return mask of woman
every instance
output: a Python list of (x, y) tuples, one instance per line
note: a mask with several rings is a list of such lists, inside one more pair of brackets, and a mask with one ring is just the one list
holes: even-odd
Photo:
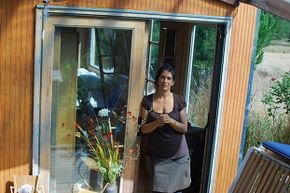
[(148, 152), (151, 158), (152, 170), (152, 174), (153, 192), (171, 193), (185, 188), (189, 186), (191, 181), (190, 176), (190, 159), (186, 140), (184, 135), (187, 131), (187, 118), (185, 109), (186, 105), (182, 97), (172, 92), (171, 89), (175, 82), (175, 71), (174, 67), (168, 64), (164, 64), (158, 71), (155, 81), (156, 91), (155, 93), (144, 97), (141, 106), (141, 115), (143, 118), (147, 116), (147, 122), (141, 126), (141, 130), (142, 134), (148, 135)]

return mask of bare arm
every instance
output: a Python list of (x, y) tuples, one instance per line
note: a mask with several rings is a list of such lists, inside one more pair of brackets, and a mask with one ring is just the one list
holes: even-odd
[[(145, 134), (149, 133), (153, 131), (158, 127), (163, 125), (165, 123), (161, 123), (159, 119), (156, 120), (150, 123), (146, 123), (141, 126), (141, 131), (144, 135)], [(148, 113), (145, 108), (141, 106), (140, 109), (140, 113), (142, 120), (146, 117), (147, 113)]]

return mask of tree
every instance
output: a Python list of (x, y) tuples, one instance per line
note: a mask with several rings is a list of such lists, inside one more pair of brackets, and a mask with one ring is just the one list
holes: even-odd
[(278, 21), (278, 17), (272, 14), (265, 11), (261, 11), (260, 22), (258, 35), (258, 39), (257, 46), (255, 62), (255, 66), (261, 63), (263, 59), (264, 53), (263, 48), (269, 45), (276, 35), (277, 33), (277, 29), (274, 27), (277, 25)]
[(280, 18), (270, 13), (265, 11), (261, 11), (260, 22), (258, 36), (257, 50), (256, 51), (255, 66), (256, 66), (262, 62), (264, 53), (263, 48), (270, 45), (272, 41), (273, 40), (288, 39), (289, 42), (290, 40), (290, 22), (286, 20)]

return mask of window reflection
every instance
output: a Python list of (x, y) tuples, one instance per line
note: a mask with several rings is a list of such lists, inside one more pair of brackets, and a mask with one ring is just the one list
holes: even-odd
[(128, 89), (128, 81), (130, 65), (131, 52), (132, 30), (95, 28), (71, 28), (57, 27), (55, 34), (55, 46), (53, 74), (53, 94), (52, 115), (51, 148), (50, 189), (54, 192), (61, 193), (73, 188), (78, 184), (84, 188), (96, 191), (99, 187), (99, 182), (96, 181), (98, 175), (86, 160), (87, 153), (81, 149), (83, 141), (75, 137), (74, 132), (76, 123), (86, 131), (93, 130), (98, 126), (98, 111), (105, 108), (111, 112), (110, 123), (110, 128), (115, 141), (123, 147), (125, 138)]
[(157, 71), (159, 67), (158, 62), (158, 56), (160, 40), (160, 21), (158, 20), (151, 20), (150, 23), (150, 34), (148, 46), (148, 53), (147, 68), (146, 87), (145, 94), (147, 95), (151, 93), (155, 92), (155, 87), (154, 82)]

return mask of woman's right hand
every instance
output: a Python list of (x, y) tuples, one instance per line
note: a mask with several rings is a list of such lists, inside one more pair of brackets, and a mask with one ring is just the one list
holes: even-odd
[(159, 119), (156, 119), (158, 126), (163, 126), (165, 123), (165, 114), (159, 114), (161, 115), (157, 118)]

